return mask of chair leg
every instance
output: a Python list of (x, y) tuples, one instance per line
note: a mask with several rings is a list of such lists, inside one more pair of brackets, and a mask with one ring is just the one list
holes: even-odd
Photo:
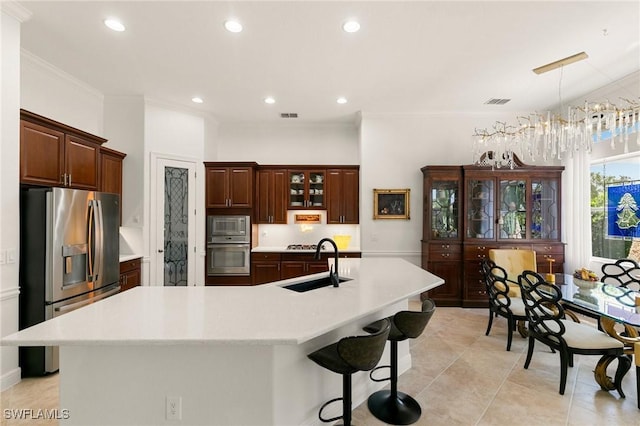
[(506, 350), (510, 352), (511, 345), (512, 343), (513, 331), (515, 327), (515, 322), (512, 316), (508, 317), (508, 329), (507, 346)]
[(568, 366), (571, 360), (572, 354), (568, 353), (566, 349), (562, 348), (559, 350), (560, 354), (561, 371), (560, 384), (559, 393), (564, 396), (566, 386), (567, 374)]
[(533, 352), (534, 350), (535, 340), (534, 338), (530, 336), (529, 339), (528, 346), (527, 355), (524, 366), (525, 369), (528, 369), (529, 366), (531, 361)]
[(493, 318), (493, 312), (490, 308), (489, 313), (489, 319), (487, 329), (485, 335), (488, 336), (490, 332), (492, 326)]
[(368, 407), (371, 413), (378, 419), (388, 424), (401, 425), (408, 425), (414, 423), (420, 418), (421, 412), (421, 408), (417, 401), (410, 396), (397, 390), (398, 372), (398, 341), (391, 341), (390, 383), (390, 390), (381, 390), (374, 393), (368, 398)]
[(640, 365), (636, 365), (636, 372), (637, 392), (637, 399), (638, 407), (640, 410)]

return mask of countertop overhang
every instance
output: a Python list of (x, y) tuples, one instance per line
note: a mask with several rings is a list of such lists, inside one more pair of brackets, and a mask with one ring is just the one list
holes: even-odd
[(300, 344), (356, 320), (373, 314), (395, 303), (410, 298), (445, 283), (442, 279), (404, 260), (397, 258), (340, 259), (340, 276), (352, 278), (336, 288), (330, 286), (302, 293), (291, 291), (282, 286), (328, 275), (323, 273), (250, 287), (173, 287), (145, 286), (135, 288), (2, 338), (2, 345), (19, 346), (63, 345), (199, 345), (208, 344), (277, 345)]

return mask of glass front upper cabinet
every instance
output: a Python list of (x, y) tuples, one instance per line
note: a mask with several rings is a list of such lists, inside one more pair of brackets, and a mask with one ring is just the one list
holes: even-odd
[(289, 200), (288, 205), (289, 209), (321, 209), (325, 208), (325, 170), (320, 170), (316, 171), (310, 170), (297, 170), (295, 171), (289, 171)]
[(458, 223), (459, 205), (460, 201), (459, 196), (459, 185), (458, 181), (452, 180), (433, 180), (431, 191), (431, 238), (436, 239), (458, 239)]
[(523, 239), (527, 238), (527, 186), (525, 180), (511, 179), (503, 179), (499, 180), (500, 190), (499, 216), (498, 224), (499, 226), (498, 239)]
[(559, 210), (558, 201), (559, 197), (558, 190), (558, 181), (547, 179), (533, 179), (531, 182), (532, 206), (531, 211), (531, 239), (560, 239), (558, 227), (559, 221)]
[(494, 179), (468, 179), (467, 182), (467, 213), (466, 222), (467, 226), (466, 231), (466, 238), (487, 239), (495, 239), (495, 200)]

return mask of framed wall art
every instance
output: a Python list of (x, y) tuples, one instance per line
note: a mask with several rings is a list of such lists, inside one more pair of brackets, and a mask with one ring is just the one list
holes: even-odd
[(410, 220), (410, 189), (374, 189), (374, 219), (399, 219)]

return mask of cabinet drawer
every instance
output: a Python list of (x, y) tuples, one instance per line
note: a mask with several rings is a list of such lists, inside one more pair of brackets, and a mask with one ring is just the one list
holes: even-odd
[(470, 245), (464, 247), (464, 260), (467, 261), (476, 260), (481, 261), (488, 258), (488, 254), (490, 249), (495, 248), (491, 246), (479, 245)]
[(252, 261), (261, 261), (272, 260), (279, 261), (281, 258), (281, 254), (279, 253), (253, 252), (251, 256)]
[(462, 250), (460, 245), (456, 244), (452, 245), (447, 243), (437, 243), (433, 244), (429, 244), (428, 249), (428, 260), (438, 262), (436, 261), (451, 260), (461, 260), (462, 256)]
[(139, 258), (135, 259), (123, 262), (120, 262), (120, 274), (137, 269), (139, 269), (141, 265), (141, 260), (142, 259)]
[(559, 244), (535, 244), (531, 247), (536, 253), (537, 257), (545, 254), (560, 255), (564, 255), (564, 246)]

